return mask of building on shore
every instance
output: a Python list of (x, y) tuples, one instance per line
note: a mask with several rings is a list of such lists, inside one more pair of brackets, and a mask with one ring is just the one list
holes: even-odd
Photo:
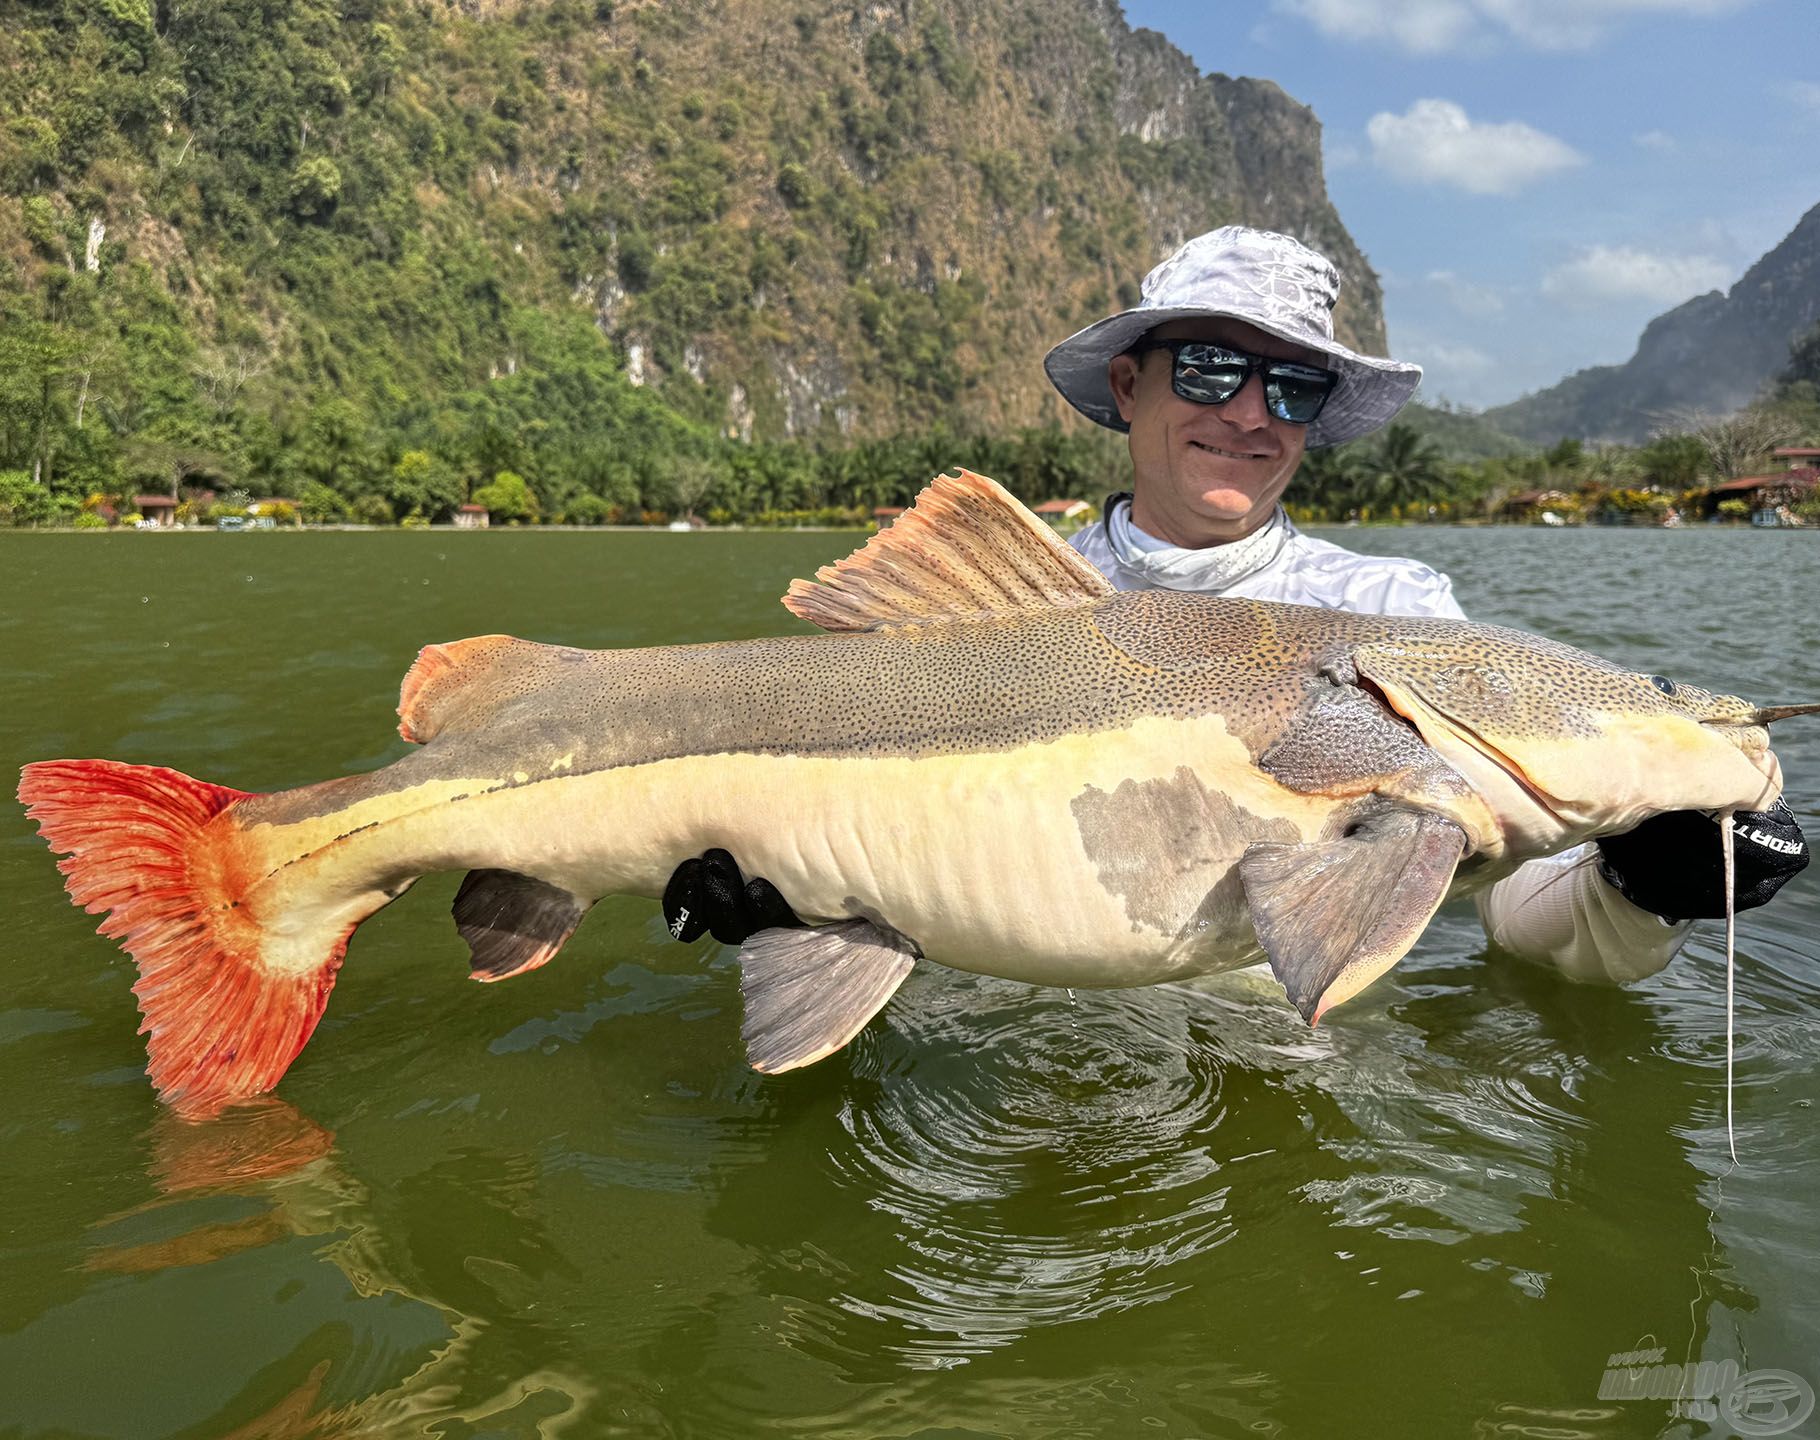
[(1054, 527), (1071, 527), (1084, 523), (1091, 516), (1093, 507), (1087, 502), (1076, 499), (1053, 499), (1041, 503), (1034, 508), (1034, 513)]
[(1770, 528), (1802, 525), (1802, 521), (1792, 512), (1791, 508), (1820, 494), (1820, 467), (1791, 465), (1787, 470), (1763, 475), (1737, 478), (1711, 487), (1701, 498), (1700, 507), (1703, 519), (1721, 516), (1720, 504), (1729, 500), (1742, 500), (1747, 506), (1752, 525)]

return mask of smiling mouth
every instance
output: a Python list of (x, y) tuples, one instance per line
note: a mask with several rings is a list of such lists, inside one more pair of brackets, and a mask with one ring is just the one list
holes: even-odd
[(1237, 452), (1224, 449), (1200, 441), (1190, 440), (1190, 446), (1217, 455), (1225, 457), (1246, 460), (1272, 458), (1259, 452)]

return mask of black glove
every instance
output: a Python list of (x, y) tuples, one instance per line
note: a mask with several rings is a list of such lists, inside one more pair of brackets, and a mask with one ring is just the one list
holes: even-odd
[(672, 938), (685, 942), (693, 941), (706, 931), (722, 944), (742, 944), (752, 933), (768, 928), (801, 928), (802, 923), (779, 892), (763, 877), (745, 881), (734, 857), (723, 849), (709, 849), (698, 859), (687, 859), (675, 870), (662, 896), (662, 909)]
[[(1725, 915), (1724, 863), (1717, 820), (1700, 811), (1682, 811), (1657, 815), (1628, 833), (1598, 838), (1601, 875), (1630, 902), (1670, 920), (1721, 918)], [(1785, 883), (1809, 864), (1807, 843), (1786, 801), (1780, 798), (1769, 811), (1737, 811), (1733, 817), (1734, 887), (1735, 910), (1739, 912), (1765, 905)]]

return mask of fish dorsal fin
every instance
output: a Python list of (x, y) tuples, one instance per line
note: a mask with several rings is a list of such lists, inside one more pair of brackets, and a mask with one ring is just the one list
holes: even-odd
[(423, 647), (403, 681), (398, 709), (400, 736), (413, 743), (426, 743), (462, 717), (483, 717), (523, 691), (522, 680), (557, 648), (502, 635), (489, 635)]
[(921, 492), (913, 506), (849, 557), (817, 571), (815, 581), (793, 580), (782, 603), (795, 615), (829, 631), (850, 631), (1087, 604), (1114, 593), (1109, 581), (996, 482), (965, 470), (937, 477)]

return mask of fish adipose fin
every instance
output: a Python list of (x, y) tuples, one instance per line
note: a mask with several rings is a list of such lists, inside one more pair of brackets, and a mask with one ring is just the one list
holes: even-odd
[(745, 1013), (742, 1031), (750, 1066), (761, 1073), (779, 1073), (811, 1064), (844, 1047), (882, 1009), (913, 967), (916, 951), (907, 940), (862, 919), (807, 929), (768, 929), (750, 936), (739, 954)]
[(939, 476), (921, 492), (913, 506), (849, 557), (817, 571), (815, 581), (793, 580), (782, 603), (796, 616), (829, 631), (865, 631), (888, 625), (922, 623), (1088, 604), (1115, 592), (1097, 570), (994, 480), (962, 470), (958, 476)]
[(500, 634), (424, 646), (404, 679), (398, 707), (400, 736), (411, 743), (426, 743), (463, 719), (477, 723), (486, 721), (498, 707), (534, 688), (533, 672), (561, 649)]
[(1295, 845), (1259, 843), (1248, 848), (1238, 866), (1253, 923), (1271, 966), (1300, 1013), (1312, 1024), (1393, 967), (1411, 948), (1446, 895), (1467, 842), (1462, 828), (1440, 815), (1386, 805), (1353, 821), (1345, 835), (1332, 841)]
[(471, 979), (487, 982), (498, 981), (538, 967), (550, 960), (575, 931), (590, 905), (562, 888), (511, 871), (488, 869), (468, 873), (452, 905), (455, 922), (471, 953)]
[(58, 862), (72, 899), (92, 914), (106, 913), (99, 933), (122, 942), (137, 964), (136, 995), (148, 1037), (149, 1076), (162, 1097), (189, 1119), (207, 1117), (231, 1103), (270, 1090), (305, 1044), (322, 1014), (353, 928), (391, 897), (326, 910), (315, 921), (299, 914), (263, 915), (249, 894), (266, 869), (233, 811), (247, 793), (201, 782), (171, 770), (98, 760), (55, 760), (25, 766), (18, 793), (51, 849), (68, 857)]

